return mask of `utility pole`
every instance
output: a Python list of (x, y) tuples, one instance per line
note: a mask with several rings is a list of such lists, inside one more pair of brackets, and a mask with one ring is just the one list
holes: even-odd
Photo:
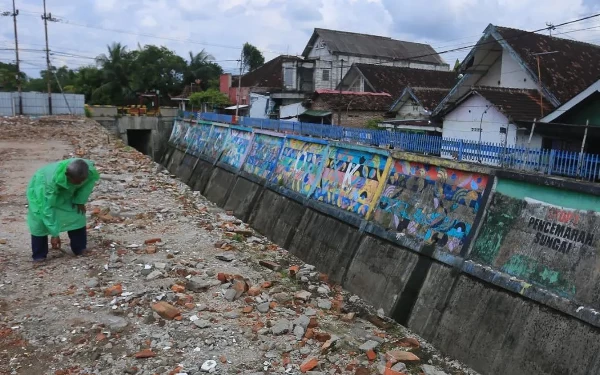
[(17, 26), (17, 21), (18, 9), (16, 11), (15, 0), (12, 1), (13, 7), (13, 13), (12, 13), (14, 24), (15, 47), (16, 59), (16, 77), (18, 93), (19, 105), (19, 115), (23, 115), (22, 90), (22, 85), (20, 68), (19, 53), (18, 41)]
[(344, 65), (344, 61), (345, 60), (341, 59), (340, 75), (339, 84), (338, 82), (339, 88), (339, 97), (338, 126), (341, 126), (341, 122), (342, 104), (343, 100), (342, 89), (343, 69)]
[(238, 117), (241, 98), (241, 83), (243, 68), (244, 53), (243, 48), (240, 57), (240, 71), (238, 79), (238, 87), (236, 99), (236, 110), (235, 114), (236, 118)]
[(42, 16), (43, 21), (44, 19), (45, 35), (46, 51), (47, 73), (47, 80), (48, 100), (48, 104), (49, 114), (52, 115), (52, 98), (51, 93), (52, 95), (51, 84), (51, 67), (49, 50), (47, 21), (55, 22), (59, 21), (46, 12), (46, 0), (43, 0), (43, 5), (44, 13)]
[(19, 49), (18, 45), (17, 22), (17, 18), (16, 18), (19, 13), (15, 5), (15, 0), (12, 1), (13, 8), (13, 12), (4, 12), (0, 15), (5, 16), (9, 16), (13, 17), (14, 29), (15, 42), (16, 64), (16, 79), (18, 92), (19, 104), (18, 114), (21, 115), (23, 114), (22, 99), (22, 85), (20, 68)]

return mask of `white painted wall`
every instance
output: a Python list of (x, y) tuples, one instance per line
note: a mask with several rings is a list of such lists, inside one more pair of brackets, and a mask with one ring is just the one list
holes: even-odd
[(497, 59), (490, 68), (487, 73), (478, 80), (474, 86), (481, 86), (500, 87), (524, 89), (537, 89), (537, 87), (526, 72), (524, 68), (507, 52), (503, 51), (501, 58)]
[(501, 86), (497, 83), (501, 80), (502, 58), (498, 58), (494, 64), (490, 68), (486, 74), (482, 77), (479, 80), (474, 86), (484, 86), (497, 87)]
[(297, 121), (297, 118), (299, 114), (301, 114), (307, 110), (302, 106), (302, 102), (298, 102), (298, 103), (280, 106), (279, 111), (280, 109), (280, 118), (284, 119), (290, 117), (292, 121)]
[(249, 117), (256, 118), (268, 118), (267, 113), (267, 108), (269, 100), (269, 96), (266, 96), (254, 93), (250, 93), (250, 104)]
[[(482, 143), (492, 143), (511, 146), (515, 146), (517, 139), (517, 127), (513, 124), (508, 125), (508, 118), (498, 110), (487, 100), (477, 95), (473, 95), (458, 106), (444, 118), (442, 136), (445, 138), (460, 139), (473, 142), (479, 144), (480, 139)], [(453, 158), (452, 154), (442, 152), (441, 156), (445, 158)], [(465, 154), (462, 160), (478, 161), (478, 158), (468, 158)], [(501, 128), (507, 128), (507, 134), (501, 133)], [(480, 137), (480, 128), (481, 130), (481, 140)], [(482, 162), (487, 163), (484, 159)], [(488, 162), (487, 164), (495, 165)]]
[(400, 107), (396, 115), (395, 119), (410, 120), (429, 120), (429, 116), (425, 114), (425, 111), (423, 107), (419, 105), (413, 100), (408, 100)]
[(502, 59), (502, 69), (501, 86), (503, 87), (527, 89), (537, 89), (537, 87), (526, 72), (524, 68), (507, 52), (503, 50)]

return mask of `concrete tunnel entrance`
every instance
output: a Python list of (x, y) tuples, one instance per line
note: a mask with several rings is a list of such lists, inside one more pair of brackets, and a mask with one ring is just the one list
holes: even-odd
[(152, 130), (146, 129), (127, 129), (127, 135), (128, 145), (134, 148), (144, 154), (151, 156), (151, 148)]

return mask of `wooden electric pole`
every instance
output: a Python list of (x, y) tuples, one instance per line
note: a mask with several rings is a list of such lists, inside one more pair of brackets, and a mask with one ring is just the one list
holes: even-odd
[(22, 84), (20, 68), (19, 49), (18, 45), (17, 22), (17, 18), (16, 18), (19, 13), (17, 9), (16, 10), (15, 0), (12, 1), (13, 8), (13, 12), (4, 12), (0, 14), (3, 16), (9, 16), (13, 17), (14, 29), (15, 44), (16, 62), (15, 61), (16, 69), (16, 73), (15, 77), (17, 85), (19, 105), (18, 112), (19, 116), (23, 114), (22, 99)]
[(46, 9), (46, 0), (43, 0), (44, 15), (43, 13), (42, 18), (44, 20), (45, 34), (46, 54), (47, 70), (47, 74), (46, 81), (47, 79), (48, 101), (48, 106), (49, 114), (52, 115), (52, 100), (51, 79), (51, 66), (49, 50), (48, 35), (47, 21), (56, 22), (56, 19), (52, 18), (51, 14), (47, 14)]

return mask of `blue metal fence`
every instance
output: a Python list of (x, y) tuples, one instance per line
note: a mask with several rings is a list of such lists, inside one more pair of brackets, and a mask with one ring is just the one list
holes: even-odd
[(361, 129), (319, 124), (243, 117), (212, 113), (179, 112), (180, 118), (218, 122), (294, 134), (323, 138), (379, 147), (390, 147), (397, 150), (444, 157), (460, 161), (466, 161), (507, 168), (546, 174), (579, 178), (590, 181), (600, 181), (600, 155), (549, 149), (539, 149), (484, 142), (477, 142), (416, 133), (382, 130)]

